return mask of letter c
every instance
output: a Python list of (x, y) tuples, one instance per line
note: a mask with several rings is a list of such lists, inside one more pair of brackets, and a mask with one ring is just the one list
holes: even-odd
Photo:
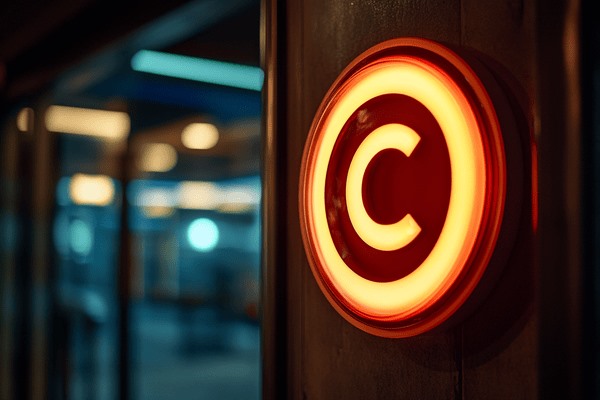
[(367, 166), (378, 153), (386, 149), (397, 149), (409, 157), (419, 142), (421, 137), (412, 129), (402, 124), (386, 124), (376, 129), (367, 136), (357, 149), (350, 164), (346, 184), (346, 200), (349, 217), (354, 229), (362, 240), (373, 248), (384, 251), (393, 251), (404, 247), (413, 241), (420, 232), (421, 228), (410, 214), (406, 214), (400, 221), (392, 224), (380, 224), (374, 221), (368, 214), (365, 208), (362, 195), (362, 185)]

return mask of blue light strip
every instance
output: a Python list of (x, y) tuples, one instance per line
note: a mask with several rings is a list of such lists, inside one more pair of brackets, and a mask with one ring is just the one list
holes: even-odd
[(184, 79), (257, 91), (261, 91), (264, 77), (263, 71), (257, 67), (230, 63), (219, 61), (147, 50), (140, 50), (131, 58), (131, 67), (137, 71)]

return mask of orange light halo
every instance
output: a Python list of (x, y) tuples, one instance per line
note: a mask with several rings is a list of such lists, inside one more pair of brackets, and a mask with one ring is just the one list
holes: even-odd
[[(482, 146), (477, 122), (464, 95), (452, 80), (438, 70), (420, 61), (404, 57), (398, 57), (393, 61), (382, 62), (376, 69), (363, 72), (350, 79), (344, 97), (335, 105), (323, 125), (322, 141), (314, 163), (313, 174), (310, 185), (312, 197), (309, 214), (313, 217), (315, 242), (319, 249), (324, 269), (335, 288), (354, 306), (373, 316), (385, 317), (391, 315), (402, 317), (417, 313), (437, 300), (446, 288), (456, 279), (474, 244), (483, 209), (483, 192), (476, 190), (485, 186), (485, 165)], [(327, 222), (324, 197), (326, 172), (330, 154), (342, 126), (357, 108), (371, 98), (390, 93), (403, 93), (423, 103), (432, 113), (440, 125), (447, 141), (452, 167), (452, 188), (448, 216), (438, 242), (424, 263), (413, 273), (395, 282), (379, 283), (366, 280), (349, 269), (339, 255), (333, 243)], [(453, 132), (465, 132), (465, 135), (457, 135)]]
[[(343, 71), (327, 93), (312, 124), (303, 155), (299, 192), (301, 232), (311, 269), (323, 293), (332, 306), (351, 324), (371, 334), (393, 338), (414, 336), (430, 330), (444, 323), (463, 306), (481, 280), (483, 290), (489, 286), (489, 279), (495, 276), (496, 266), (486, 273), (500, 235), (506, 241), (511, 225), (505, 230), (504, 215), (507, 204), (507, 169), (504, 139), (494, 104), (507, 109), (502, 90), (477, 61), (474, 65), (483, 74), (480, 78), (465, 61), (450, 49), (430, 40), (417, 38), (402, 38), (380, 43), (358, 57)], [(387, 116), (370, 131), (354, 131), (352, 115), (376, 100), (380, 102), (387, 95), (406, 96), (421, 104), (435, 121), (444, 140), (449, 164), (444, 171), (449, 175), (447, 211), (436, 240), (415, 268), (402, 273), (411, 263), (404, 265), (402, 260), (425, 242), (402, 250), (421, 235), (432, 235), (426, 223), (423, 233), (418, 221), (426, 211), (416, 208), (417, 220), (412, 219), (410, 207), (406, 209), (404, 217), (393, 223), (379, 224), (366, 212), (361, 193), (367, 165), (386, 149), (400, 150), (408, 159), (417, 146), (428, 146), (432, 125), (423, 125), (407, 115), (412, 110), (404, 108), (395, 113), (387, 101)], [(415, 129), (416, 143), (409, 144), (381, 138), (378, 130), (389, 129)], [(377, 274), (382, 268), (394, 268), (399, 261), (399, 278), (389, 281)], [(377, 232), (388, 231), (395, 226), (401, 239), (377, 241)], [(330, 175), (340, 168), (347, 171), (345, 192), (339, 182), (344, 176)], [(516, 209), (513, 196), (508, 211), (513, 215)], [(356, 161), (359, 168), (353, 172), (343, 159), (351, 165)], [(343, 201), (330, 203), (325, 203), (332, 195)], [(422, 163), (424, 153), (420, 151), (415, 162)], [(486, 88), (487, 84), (495, 96), (493, 102)], [(391, 265), (383, 254), (390, 250)], [(511, 126), (510, 115), (504, 115), (508, 119), (502, 123)], [(367, 150), (360, 148), (371, 140)], [(369, 261), (371, 254), (378, 262)], [(349, 148), (354, 154), (342, 152)]]

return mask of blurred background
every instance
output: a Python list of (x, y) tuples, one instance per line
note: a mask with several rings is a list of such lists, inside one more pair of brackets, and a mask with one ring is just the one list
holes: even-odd
[[(32, 1), (3, 5), (0, 35), (1, 72), (10, 84), (2, 86), (0, 253), (0, 398), (5, 399), (256, 399), (260, 398), (260, 310), (259, 287), (261, 251), (261, 93), (264, 75), (260, 67), (260, 3), (255, 0), (204, 0), (173, 3), (170, 7), (150, 3), (82, 2), (76, 6), (57, 3), (49, 15), (47, 5)], [(18, 31), (19, 17), (26, 13), (37, 27)]]

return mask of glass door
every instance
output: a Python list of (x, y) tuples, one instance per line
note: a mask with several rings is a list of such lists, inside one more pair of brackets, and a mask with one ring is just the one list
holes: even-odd
[[(15, 378), (31, 379), (28, 365), (40, 374), (49, 399), (260, 399), (260, 285), (261, 231), (260, 208), (261, 96), (263, 73), (259, 67), (259, 32), (260, 2), (253, 0), (208, 1), (187, 1), (179, 8), (140, 28), (61, 74), (44, 93), (7, 111), (2, 147), (3, 186), (8, 188), (22, 176), (20, 188), (32, 187), (42, 172), (26, 170), (27, 159), (42, 153), (54, 161), (48, 165), (46, 207), (48, 214), (47, 234), (37, 230), (35, 206), (24, 209), (23, 220), (32, 222), (23, 232), (19, 231), (19, 201), (34, 198), (28, 191), (2, 193), (1, 277), (0, 374), (1, 398), (20, 398)], [(42, 294), (47, 303), (36, 300), (35, 273), (19, 273), (19, 257), (26, 259), (35, 237), (47, 244), (47, 266)], [(31, 120), (52, 146), (40, 147), (40, 134), (27, 136), (17, 125)], [(36, 329), (40, 311), (48, 329)], [(39, 342), (48, 353), (35, 353)], [(20, 152), (12, 153), (16, 142)]]

